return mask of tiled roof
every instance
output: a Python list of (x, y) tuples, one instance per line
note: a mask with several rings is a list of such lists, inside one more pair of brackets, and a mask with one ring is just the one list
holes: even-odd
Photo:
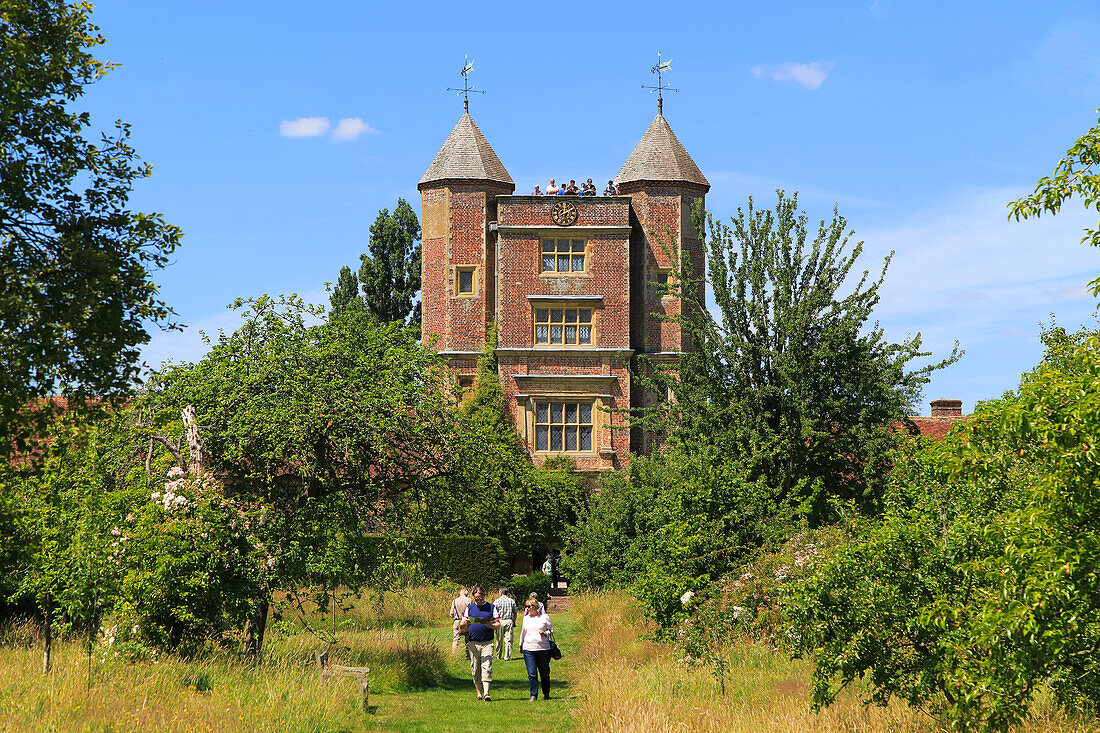
[(662, 114), (658, 113), (625, 163), (616, 178), (617, 184), (634, 181), (667, 181), (686, 182), (709, 188), (710, 184), (675, 135)]
[(419, 188), (430, 182), (450, 179), (481, 180), (492, 181), (514, 186), (514, 182), (470, 115), (466, 113), (460, 119), (437, 154), (419, 183)]

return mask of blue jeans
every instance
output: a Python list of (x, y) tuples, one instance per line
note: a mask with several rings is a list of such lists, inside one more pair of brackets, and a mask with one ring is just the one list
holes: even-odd
[(539, 676), (541, 676), (541, 684), (544, 698), (549, 699), (550, 683), (549, 675), (550, 669), (550, 650), (544, 650), (532, 651), (528, 650), (522, 650), (528, 676), (530, 696), (534, 698), (538, 698)]

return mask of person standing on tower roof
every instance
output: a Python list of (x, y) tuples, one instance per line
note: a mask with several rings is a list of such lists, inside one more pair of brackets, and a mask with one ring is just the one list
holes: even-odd
[(613, 181), (609, 180), (606, 188), (604, 189), (603, 194), (605, 196), (611, 196), (618, 195), (618, 190)]
[(562, 190), (557, 186), (554, 178), (551, 178), (548, 185), (546, 189), (546, 195), (558, 195)]

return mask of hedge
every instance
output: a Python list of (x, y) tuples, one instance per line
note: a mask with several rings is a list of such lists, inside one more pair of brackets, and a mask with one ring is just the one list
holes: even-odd
[(368, 554), (373, 556), (375, 565), (384, 562), (387, 557), (400, 561), (418, 563), (422, 574), (427, 581), (440, 581), (446, 579), (465, 586), (481, 585), (489, 594), (489, 589), (498, 587), (501, 581), (507, 577), (507, 560), (501, 544), (497, 539), (479, 536), (424, 536), (416, 537), (371, 535), (375, 547)]
[(549, 593), (551, 582), (551, 576), (541, 572), (535, 572), (529, 575), (521, 575), (513, 576), (507, 583), (514, 593), (515, 598), (520, 607), (521, 613), (525, 601), (531, 592), (537, 592), (540, 601), (549, 608)]

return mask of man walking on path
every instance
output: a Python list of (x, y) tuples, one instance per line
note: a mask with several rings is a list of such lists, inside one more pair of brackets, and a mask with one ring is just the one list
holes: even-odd
[(511, 656), (514, 634), (514, 626), (517, 610), (517, 603), (507, 595), (507, 589), (502, 587), (499, 591), (499, 597), (493, 601), (500, 618), (500, 629), (495, 641), (495, 654), (498, 659), (509, 661)]
[(493, 632), (500, 627), (500, 618), (495, 606), (484, 599), (483, 589), (476, 585), (473, 590), (473, 601), (466, 606), (460, 627), (467, 635), (467, 648), (471, 666), (471, 670), (478, 700), (491, 701), (489, 690), (492, 677), (492, 665), (494, 641)]
[[(456, 651), (461, 643), (465, 647), (463, 636), (460, 626), (466, 609), (470, 602), (467, 589), (463, 587), (460, 591), (459, 596), (453, 599), (450, 609), (450, 615), (453, 621), (453, 630), (452, 653)], [(467, 659), (469, 659), (469, 652), (467, 648), (466, 653)]]

